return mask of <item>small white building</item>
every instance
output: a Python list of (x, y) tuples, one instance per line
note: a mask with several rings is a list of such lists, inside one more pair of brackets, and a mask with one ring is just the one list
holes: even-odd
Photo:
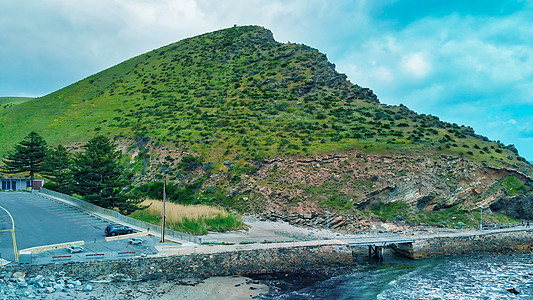
[[(1, 181), (0, 188), (2, 190), (29, 190), (31, 187), (31, 179), (29, 178), (1, 178), (0, 181)], [(40, 190), (41, 188), (44, 184), (44, 180), (42, 179), (34, 179), (33, 184), (35, 190)]]

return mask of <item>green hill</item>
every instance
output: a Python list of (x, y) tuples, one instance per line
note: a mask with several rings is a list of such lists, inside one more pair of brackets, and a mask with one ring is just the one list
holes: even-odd
[(378, 150), (385, 148), (401, 150), (427, 148), (446, 153), (470, 155), (477, 160), (489, 161), (498, 164), (512, 154), (500, 144), (491, 142), (475, 134), (471, 128), (441, 122), (437, 117), (417, 114), (402, 106), (390, 106), (379, 104), (375, 95), (371, 91), (352, 84), (328, 62), (326, 56), (305, 45), (277, 43), (267, 29), (253, 26), (226, 29), (183, 40), (139, 56), (36, 100), (0, 113), (0, 122), (4, 125), (0, 133), (4, 141), (0, 153), (4, 153), (31, 130), (39, 132), (53, 144), (85, 141), (97, 134), (116, 136), (147, 136), (162, 143), (182, 147), (187, 146), (216, 160), (222, 160), (219, 149), (233, 149), (250, 158), (262, 158), (280, 155), (302, 155), (335, 150), (368, 148)]
[[(518, 155), (516, 149), (477, 135), (472, 128), (444, 122), (434, 116), (415, 113), (403, 105), (393, 106), (381, 104), (371, 90), (351, 83), (318, 50), (299, 44), (276, 42), (269, 30), (256, 26), (244, 26), (225, 29), (176, 42), (131, 59), (43, 97), (0, 110), (0, 156), (33, 130), (41, 134), (50, 144), (74, 145), (101, 134), (113, 137), (131, 153), (138, 182), (161, 177), (164, 172), (172, 174), (171, 178), (181, 183), (201, 181), (203, 185), (195, 194), (199, 202), (209, 198), (216, 191), (219, 196), (255, 176), (254, 182), (264, 188), (286, 190), (298, 188), (298, 199), (304, 194), (321, 196), (326, 188), (311, 189), (312, 183), (271, 184), (276, 180), (254, 174), (277, 159), (295, 159), (303, 161), (338, 153), (352, 157), (359, 155), (423, 158), (437, 164), (445, 157), (453, 157), (490, 168), (512, 170), (526, 176), (519, 179), (526, 182), (531, 173), (531, 165)], [(364, 199), (365, 192), (380, 188), (380, 184), (365, 179), (351, 194), (334, 195), (327, 199)], [(237, 203), (220, 196), (215, 201), (231, 206), (248, 205), (246, 200)], [(282, 200), (297, 207), (295, 196)], [(208, 166), (209, 172), (197, 170), (196, 165)], [(328, 201), (317, 196), (317, 202), (329, 206)], [(227, 174), (214, 179), (212, 172)], [(371, 177), (371, 170), (360, 171)], [(239, 193), (238, 199), (251, 197)], [(184, 175), (183, 170), (191, 171), (191, 175)], [(206, 193), (210, 184), (212, 193)], [(180, 161), (187, 156), (188, 162)]]

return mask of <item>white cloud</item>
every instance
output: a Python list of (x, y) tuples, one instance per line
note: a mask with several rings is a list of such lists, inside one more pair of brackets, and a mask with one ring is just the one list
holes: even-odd
[(377, 67), (372, 71), (371, 70), (372, 76), (375, 80), (380, 80), (384, 82), (392, 82), (395, 78), (393, 72), (389, 69), (385, 67), (381, 66)]
[(409, 54), (402, 59), (402, 64), (405, 71), (410, 74), (414, 76), (415, 78), (420, 79), (425, 78), (431, 70), (431, 65), (426, 58), (424, 54), (419, 52), (420, 53), (415, 53)]

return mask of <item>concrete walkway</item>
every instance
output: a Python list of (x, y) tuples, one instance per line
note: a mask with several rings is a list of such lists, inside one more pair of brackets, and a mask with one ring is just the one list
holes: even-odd
[(384, 235), (368, 236), (337, 236), (336, 239), (348, 243), (380, 243), (382, 242), (387, 243), (392, 243), (396, 241), (409, 240), (415, 241), (420, 240), (438, 238), (459, 237), (478, 236), (499, 233), (512, 232), (529, 231), (533, 231), (532, 227), (519, 226), (501, 229), (479, 230), (466, 230), (454, 232), (441, 232), (429, 234), (405, 235), (390, 235), (382, 236)]
[(149, 257), (161, 257), (178, 255), (207, 254), (253, 250), (266, 249), (292, 248), (297, 247), (323, 246), (327, 245), (338, 246), (346, 245), (346, 242), (337, 240), (317, 240), (313, 241), (288, 242), (280, 243), (268, 243), (264, 244), (262, 243), (248, 244), (226, 245), (206, 245), (191, 247), (180, 247), (175, 245), (163, 244), (156, 245), (155, 247), (158, 251), (158, 254), (149, 255)]

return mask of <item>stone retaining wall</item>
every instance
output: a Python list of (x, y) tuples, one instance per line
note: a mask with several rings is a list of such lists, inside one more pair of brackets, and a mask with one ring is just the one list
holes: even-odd
[(288, 272), (309, 271), (317, 269), (353, 264), (351, 249), (345, 244), (328, 245), (257, 249), (205, 254), (196, 254), (176, 256), (137, 258), (108, 261), (99, 261), (42, 265), (24, 265), (9, 267), (5, 269), (12, 272), (20, 271), (25, 272), (27, 277), (39, 275), (47, 276), (60, 273), (64, 276), (88, 280), (101, 279), (111, 274), (119, 274), (118, 278), (141, 280), (164, 278), (168, 279), (207, 276), (238, 275), (245, 275), (275, 272)]
[(404, 244), (392, 246), (394, 251), (404, 256), (414, 259), (420, 259), (435, 256), (445, 256), (486, 252), (509, 252), (516, 251), (533, 253), (533, 231), (515, 231), (511, 232), (485, 233), (474, 235), (450, 237), (436, 237), (418, 240), (411, 244)]

